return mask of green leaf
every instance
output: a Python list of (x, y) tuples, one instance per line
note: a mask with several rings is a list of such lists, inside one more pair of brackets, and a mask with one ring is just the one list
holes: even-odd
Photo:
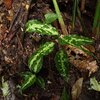
[(54, 42), (47, 42), (41, 46), (40, 47), (38, 50), (38, 53), (42, 54), (40, 55), (43, 56), (47, 55), (53, 51), (54, 47)]
[(93, 40), (90, 39), (86, 37), (73, 34), (74, 35), (62, 36), (58, 39), (58, 40), (61, 45), (67, 45), (65, 44), (71, 45), (77, 47), (79, 47), (83, 45), (87, 45), (93, 43)]
[(64, 87), (60, 100), (69, 100), (69, 97), (66, 91), (66, 88)]
[(36, 83), (36, 84), (42, 88), (43, 89), (45, 89), (45, 82), (43, 78), (39, 76), (38, 78), (37, 76)]
[(27, 72), (21, 72), (19, 75), (25, 80), (29, 77), (30, 73), (30, 71), (25, 71)]
[[(93, 21), (93, 30), (95, 30), (98, 29), (99, 30), (99, 34), (100, 34), (100, 0), (97, 0), (96, 9), (95, 9), (94, 21)], [(98, 29), (99, 28), (99, 29)]]
[[(30, 70), (34, 72), (34, 73), (38, 73), (41, 69), (42, 68), (42, 64), (43, 64), (43, 58), (42, 57), (40, 57), (39, 53), (36, 53), (34, 54), (29, 58), (29, 60), (28, 60), (28, 65)], [(36, 60), (35, 58), (37, 58)], [(37, 56), (37, 57), (36, 57)]]
[(43, 56), (47, 55), (51, 52), (52, 52), (54, 47), (54, 43), (52, 42), (47, 42), (41, 46), (36, 52), (32, 54), (28, 61), (28, 63), (29, 69), (35, 73), (37, 73), (41, 70), (42, 64), (42, 60)]
[(58, 35), (58, 32), (56, 28), (50, 25), (45, 23), (41, 23), (40, 21), (36, 20), (31, 20), (27, 22), (26, 25), (26, 32), (33, 33), (34, 32), (38, 33), (42, 35), (56, 36)]
[(91, 89), (92, 89), (96, 91), (99, 91), (100, 93), (100, 82), (97, 81), (95, 77), (91, 78), (90, 77), (90, 81)]
[(36, 76), (30, 72), (25, 72), (27, 73), (23, 73), (23, 76), (25, 76), (24, 79), (24, 81), (21, 86), (21, 90), (23, 91), (27, 89), (29, 87), (34, 84), (36, 80)]
[(56, 20), (57, 18), (57, 14), (51, 12), (46, 14), (45, 15), (45, 23), (49, 24)]
[(4, 77), (2, 77), (2, 85), (1, 89), (4, 97), (6, 97), (8, 95), (9, 91), (9, 85), (7, 81), (4, 81)]
[(68, 58), (66, 53), (62, 50), (61, 50), (57, 52), (55, 58), (56, 67), (61, 76), (66, 80), (67, 78), (69, 66)]

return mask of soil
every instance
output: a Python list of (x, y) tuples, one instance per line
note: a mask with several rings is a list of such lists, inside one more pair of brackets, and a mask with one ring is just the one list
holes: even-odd
[[(43, 77), (46, 83), (46, 85), (45, 89), (41, 89), (40, 87), (36, 85), (31, 87), (26, 90), (22, 94), (18, 91), (17, 86), (17, 85), (21, 83), (22, 80), (19, 74), (19, 73), (24, 72), (29, 70), (28, 67), (27, 62), (29, 57), (41, 44), (42, 43), (51, 39), (52, 38), (48, 37), (41, 36), (35, 33), (33, 34), (25, 33), (25, 24), (28, 20), (33, 19), (37, 19), (41, 21), (45, 20), (44, 19), (44, 15), (50, 11), (55, 12), (53, 5), (52, 0), (8, 0), (13, 2), (9, 4), (6, 4), (7, 0), (0, 0), (0, 86), (2, 83), (2, 78), (3, 76), (6, 81), (8, 81), (10, 89), (9, 95), (5, 99), (3, 96), (1, 89), (0, 90), (0, 100), (60, 100), (60, 97), (62, 93), (63, 88), (66, 87), (66, 89), (71, 100), (72, 94), (71, 96), (71, 91), (72, 87), (78, 78), (83, 77), (84, 77), (84, 80), (81, 93), (77, 100), (99, 100), (100, 98), (100, 93), (93, 90), (89, 90), (89, 83), (90, 77), (91, 77), (95, 76), (98, 81), (100, 80), (100, 70), (99, 70), (95, 73), (93, 73), (89, 78), (86, 72), (82, 72), (71, 64), (70, 65), (70, 69), (68, 79), (69, 79), (66, 85), (62, 77), (60, 76), (55, 67), (54, 60), (54, 56), (58, 49), (57, 46), (54, 51), (44, 58), (44, 64), (43, 68), (39, 74), (39, 75)], [(93, 18), (95, 10), (96, 0), (87, 0), (86, 2), (84, 11), (82, 11), (82, 16), (87, 32), (83, 33), (81, 24), (80, 23), (78, 19), (76, 21), (74, 33), (89, 37), (90, 38), (94, 38), (95, 35), (92, 32), (92, 28)], [(70, 26), (71, 26), (72, 8), (73, 3), (72, 0), (57, 0), (67, 28), (69, 33), (71, 34), (72, 32)], [(100, 38), (98, 38), (93, 45), (95, 49), (95, 54), (99, 60), (100, 58)], [(61, 30), (57, 22), (56, 21), (53, 25), (61, 32)], [(98, 66), (100, 66), (100, 64), (98, 61)]]

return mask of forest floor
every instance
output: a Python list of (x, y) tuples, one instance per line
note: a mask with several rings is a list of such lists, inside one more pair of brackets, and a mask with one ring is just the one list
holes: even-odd
[[(21, 94), (19, 93), (17, 88), (16, 87), (22, 80), (20, 76), (19, 77), (19, 73), (29, 70), (27, 65), (29, 56), (39, 47), (42, 41), (50, 40), (50, 38), (41, 36), (35, 33), (31, 34), (27, 33), (25, 33), (25, 26), (26, 22), (30, 19), (37, 19), (41, 21), (45, 20), (44, 19), (44, 15), (50, 11), (55, 12), (54, 6), (53, 5), (52, 0), (12, 0), (7, 0), (10, 1), (4, 0), (0, 0), (0, 86), (2, 86), (2, 76), (9, 84), (9, 94), (6, 98), (6, 99), (3, 97), (2, 91), (0, 88), (0, 100), (59, 100), (62, 93), (64, 87), (66, 87), (67, 92), (71, 100), (72, 96), (72, 88), (75, 83), (79, 78), (83, 78), (84, 79), (81, 92), (77, 99), (78, 100), (100, 100), (100, 92), (95, 91), (93, 90), (89, 90), (90, 86), (90, 77), (96, 77), (97, 80), (100, 81), (100, 69), (98, 68), (95, 73), (93, 73), (89, 76), (87, 71), (82, 71), (76, 67), (72, 64), (70, 64), (70, 68), (68, 76), (68, 81), (65, 85), (65, 83), (62, 77), (60, 76), (55, 67), (54, 60), (54, 56), (57, 51), (57, 48), (51, 53), (48, 56), (44, 57), (44, 64), (42, 69), (39, 74), (39, 75), (43, 77), (46, 83), (45, 89), (41, 89), (40, 87), (36, 85), (30, 87)], [(83, 21), (87, 31), (83, 34), (82, 27), (79, 20), (77, 18), (75, 25), (75, 29), (73, 33), (77, 34), (91, 38), (94, 38), (95, 35), (92, 32), (92, 26), (94, 15), (95, 10), (96, 0), (87, 0), (85, 6), (85, 8), (82, 14)], [(71, 28), (72, 11), (72, 7), (73, 3), (72, 0), (57, 0), (60, 9), (67, 29), (70, 34), (72, 33)], [(96, 55), (97, 59), (99, 59), (100, 61), (100, 38), (98, 39), (97, 39), (93, 45), (88, 48)], [(53, 24), (61, 33), (61, 30), (57, 21)], [(86, 57), (88, 58), (85, 59), (91, 59), (92, 61), (96, 61), (95, 59)], [(96, 66), (100, 66), (100, 62), (97, 62)], [(75, 56), (74, 54), (71, 55)], [(83, 55), (78, 55), (81, 56)]]

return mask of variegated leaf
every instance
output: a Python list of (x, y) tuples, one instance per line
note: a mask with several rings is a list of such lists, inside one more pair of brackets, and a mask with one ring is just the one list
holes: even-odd
[(56, 67), (60, 74), (64, 79), (67, 79), (68, 72), (69, 66), (68, 58), (66, 53), (62, 50), (61, 50), (57, 52), (55, 58)]
[(27, 22), (26, 25), (26, 32), (30, 32), (30, 33), (34, 32), (38, 33), (42, 35), (56, 36), (58, 35), (58, 32), (55, 27), (54, 27), (50, 25), (45, 23), (41, 23), (40, 21), (36, 20), (31, 20)]
[(45, 88), (45, 82), (43, 78), (39, 76), (38, 78), (37, 76), (36, 83), (38, 85), (43, 89)]
[(54, 42), (47, 42), (41, 46), (40, 47), (38, 50), (38, 53), (42, 54), (40, 55), (43, 56), (50, 54), (49, 53), (53, 51), (54, 47)]
[(80, 36), (74, 34), (72, 35), (64, 36), (60, 36), (59, 39), (58, 39), (60, 44), (63, 45), (67, 45), (65, 44), (71, 45), (76, 47), (80, 47), (80, 46), (89, 44), (93, 43), (93, 40), (90, 39), (86, 37)]
[(50, 51), (51, 53), (54, 47), (54, 43), (52, 42), (47, 42), (39, 48), (36, 52), (32, 54), (28, 61), (28, 65), (30, 70), (36, 73), (38, 73), (40, 70), (42, 66), (42, 60), (43, 56), (44, 56), (50, 53)]
[(34, 84), (36, 80), (36, 76), (30, 72), (25, 72), (27, 73), (24, 73), (23, 77), (24, 75), (24, 81), (21, 86), (21, 90), (23, 91), (27, 89), (29, 87)]
[[(29, 69), (35, 73), (37, 73), (41, 70), (43, 62), (42, 56), (41, 58), (39, 54), (40, 53), (34, 53), (36, 54), (32, 55), (28, 61)], [(37, 56), (37, 59), (34, 58)]]

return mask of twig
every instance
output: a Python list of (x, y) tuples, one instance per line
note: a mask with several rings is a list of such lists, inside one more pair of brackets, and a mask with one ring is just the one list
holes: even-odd
[(81, 11), (84, 11), (85, 7), (85, 4), (86, 0), (82, 0), (81, 3)]
[(11, 24), (9, 28), (9, 34), (11, 30), (12, 29), (14, 24), (18, 17), (18, 15), (20, 12), (22, 5), (20, 5), (19, 10), (18, 8), (17, 12), (14, 17), (12, 22), (11, 23)]

